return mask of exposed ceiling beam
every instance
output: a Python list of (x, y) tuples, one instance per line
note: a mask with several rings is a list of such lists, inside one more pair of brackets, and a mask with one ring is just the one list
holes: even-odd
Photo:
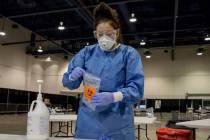
[(71, 0), (65, 0), (66, 3), (70, 6), (74, 6), (75, 5), (81, 9), (77, 9), (75, 10), (80, 17), (82, 17), (83, 21), (84, 19), (85, 21), (89, 26), (90, 27), (92, 28), (93, 24), (93, 16), (89, 14), (90, 13), (86, 11), (88, 10), (86, 10), (82, 7), (86, 7), (80, 3), (76, 3), (78, 2), (74, 0), (69, 1)]
[(65, 53), (66, 55), (65, 51), (61, 50), (45, 50), (41, 53), (37, 52), (27, 51), (26, 54), (38, 55), (38, 56), (42, 55), (51, 54), (56, 54), (63, 53), (64, 54)]
[(79, 5), (82, 7), (87, 14), (87, 16), (88, 14), (93, 21), (94, 19), (94, 17), (91, 11), (87, 8), (86, 9), (87, 5), (86, 5), (80, 0), (78, 0)]
[[(190, 36), (186, 37), (182, 37), (176, 38), (177, 41), (181, 41), (179, 40), (186, 41), (184, 40), (188, 41), (187, 40), (193, 41), (191, 40), (196, 40), (200, 39), (200, 41), (204, 42), (206, 41), (203, 41), (202, 37), (193, 36)], [(58, 42), (63, 41), (74, 41), (79, 42), (76, 40), (80, 40), (82, 42), (89, 42), (92, 38), (92, 40), (95, 38), (91, 37), (83, 37), (85, 38), (80, 39), (82, 38), (68, 39), (58, 40), (55, 42), (60, 41)], [(170, 40), (172, 40), (171, 37), (158, 37), (160, 38), (155, 38), (148, 40), (148, 44), (150, 41), (150, 43), (163, 42)], [(29, 40), (24, 41), (14, 42), (3, 43), (0, 45), (5, 46), (11, 45), (24, 44), (28, 44), (32, 41)], [(44, 40), (45, 39), (41, 40), (36, 40), (35, 42), (37, 43), (42, 42), (46, 42), (49, 40)], [(139, 41), (137, 40), (134, 41), (137, 43), (139, 43)], [(66, 44), (71, 44), (72, 42), (68, 43)], [(209, 44), (209, 42), (205, 42), (208, 44)], [(132, 36), (134, 35), (130, 35), (128, 36)], [(132, 41), (133, 43), (133, 40)]]
[[(55, 47), (62, 49), (65, 52), (72, 55), (72, 53), (68, 51), (70, 51), (61, 46), (61, 44), (57, 43), (56, 41), (50, 39), (47, 39), (36, 32), (37, 32), (31, 31), (31, 33), (37, 34), (36, 35), (40, 36), (43, 40), (49, 41), (51, 43), (56, 46)], [(18, 25), (30, 31), (31, 30), (25, 27), (25, 26), (20, 25), (20, 24), (16, 23), (15, 21), (12, 21)], [(4, 43), (2, 45), (6, 45)], [(24, 42), (24, 41), (23, 42)], [(30, 43), (30, 42), (29, 42)], [(22, 43), (23, 44), (23, 43)], [(6, 44), (7, 45), (7, 44)]]
[[(0, 45), (4, 46), (15, 45), (24, 44), (28, 44), (32, 42), (29, 40), (25, 40), (27, 41), (21, 41), (13, 42), (3, 43)], [(42, 42), (46, 42), (49, 40), (43, 39), (39, 40), (34, 41), (37, 43)]]
[(178, 9), (178, 2), (180, 1), (176, 0), (175, 0), (174, 9), (174, 20), (173, 35), (173, 43), (171, 53), (171, 58), (173, 62), (175, 58), (175, 54), (176, 40), (176, 25), (177, 21)]
[[(56, 31), (59, 29), (55, 28), (45, 28), (43, 29), (38, 29), (35, 31), (40, 33), (41, 32)], [(65, 25), (65, 30), (74, 29), (80, 28), (79, 24), (78, 26), (70, 26), (66, 27)]]
[[(157, 21), (164, 20), (171, 20), (175, 18), (171, 16), (158, 16), (156, 17), (142, 17), (142, 20), (145, 22)], [(193, 17), (198, 18), (199, 17), (200, 18), (205, 17), (201, 14), (191, 14), (187, 15), (182, 15), (178, 16), (179, 20), (181, 18), (185, 19), (188, 18), (195, 18)]]
[[(131, 33), (133, 32), (129, 33), (122, 33), (122, 36), (126, 37), (131, 36), (135, 36), (139, 35), (142, 36), (149, 35), (153, 35), (158, 34), (155, 36), (158, 36), (166, 34), (173, 33), (173, 30), (162, 30), (158, 31), (153, 31), (149, 32), (151, 31), (145, 32), (137, 32)], [(69, 41), (67, 40), (71, 41), (82, 40), (94, 39), (93, 35), (79, 36), (81, 35), (77, 36), (73, 35), (75, 36), (68, 36), (67, 38), (59, 39), (57, 40)], [(210, 30), (210, 26), (209, 28), (205, 27), (207, 28), (195, 28), (183, 29), (177, 30), (175, 31), (179, 33), (186, 32), (199, 32), (203, 31)]]
[[(145, 32), (136, 32), (135, 34), (139, 35), (145, 35), (152, 34), (150, 35), (154, 34), (158, 34), (169, 33), (173, 32), (173, 30), (161, 30), (157, 31), (153, 31), (149, 32), (151, 31)], [(210, 27), (206, 27), (202, 28), (195, 28), (181, 29), (175, 31), (177, 32), (188, 32), (197, 31), (201, 31), (210, 30)], [(133, 34), (135, 33), (126, 33), (122, 35), (130, 35), (128, 36), (133, 35), (135, 35)]]
[[(7, 18), (13, 19), (16, 18), (20, 18), (32, 16), (37, 16), (50, 14), (59, 13), (73, 11), (78, 10), (84, 8), (93, 8), (97, 6), (98, 5), (89, 5), (91, 6), (87, 6), (83, 7), (85, 6), (79, 7), (69, 8), (57, 10), (44, 11), (31, 13), (16, 15), (7, 16)], [(132, 3), (146, 1), (144, 0), (127, 0), (123, 1), (115, 2), (107, 3), (109, 5), (116, 5), (123, 4)], [(6, 14), (7, 13), (3, 14), (6, 15)]]
[[(141, 32), (131, 33), (121, 34), (124, 36), (131, 36), (138, 35), (157, 34), (170, 33), (174, 31), (172, 30), (162, 30), (158, 31), (146, 32)], [(87, 36), (85, 37), (78, 37), (70, 38), (66, 38), (59, 40), (53, 40), (56, 41), (64, 41), (79, 40), (85, 40), (94, 39), (94, 37), (92, 36)], [(205, 27), (206, 28), (192, 28), (186, 29), (176, 30), (176, 32), (184, 32), (197, 31), (210, 30), (210, 26), (209, 28)], [(27, 41), (11, 42), (3, 43), (2, 45), (4, 46), (18, 44), (25, 44), (30, 43), (30, 40), (25, 40)], [(47, 41), (46, 39), (42, 39), (40, 40), (36, 40), (36, 42), (43, 42)]]

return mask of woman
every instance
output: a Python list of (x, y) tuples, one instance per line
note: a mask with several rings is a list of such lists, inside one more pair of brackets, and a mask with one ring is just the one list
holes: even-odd
[(84, 48), (73, 58), (69, 65), (68, 70), (63, 77), (63, 85), (70, 89), (75, 89), (79, 87), (83, 79), (84, 72), (88, 72), (101, 78), (101, 82), (99, 92), (92, 98), (91, 103), (96, 106), (96, 110), (94, 111), (87, 107), (81, 99), (77, 120), (75, 137), (80, 138), (86, 138), (97, 139), (105, 136), (117, 140), (135, 140), (134, 127), (134, 117), (132, 107), (132, 105), (138, 102), (143, 97), (144, 83), (144, 77), (143, 68), (139, 53), (134, 48), (120, 43), (120, 26), (117, 12), (104, 3), (100, 3), (94, 10), (95, 24), (95, 29), (94, 34), (99, 43)]

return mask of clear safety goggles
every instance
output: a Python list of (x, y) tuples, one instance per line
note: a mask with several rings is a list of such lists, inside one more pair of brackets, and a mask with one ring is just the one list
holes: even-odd
[(95, 31), (93, 32), (94, 34), (95, 39), (96, 38), (100, 38), (104, 35), (111, 37), (110, 38), (114, 39), (117, 34), (117, 30), (113, 30), (111, 31), (103, 32), (99, 32)]

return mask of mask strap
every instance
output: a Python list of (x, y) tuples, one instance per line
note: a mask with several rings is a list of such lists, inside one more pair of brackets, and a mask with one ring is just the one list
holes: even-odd
[(110, 50), (107, 51), (113, 51), (118, 48), (119, 48), (120, 44), (121, 43), (115, 44), (118, 42), (116, 42)]

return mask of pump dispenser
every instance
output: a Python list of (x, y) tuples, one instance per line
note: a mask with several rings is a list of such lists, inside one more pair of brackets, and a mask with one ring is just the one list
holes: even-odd
[(37, 80), (38, 86), (38, 90), (39, 90), (37, 98), (37, 100), (33, 101), (30, 107), (30, 109), (28, 113), (27, 128), (27, 140), (47, 140), (49, 137), (49, 111), (44, 102), (43, 101), (41, 92), (41, 88), (43, 81), (44, 80)]

